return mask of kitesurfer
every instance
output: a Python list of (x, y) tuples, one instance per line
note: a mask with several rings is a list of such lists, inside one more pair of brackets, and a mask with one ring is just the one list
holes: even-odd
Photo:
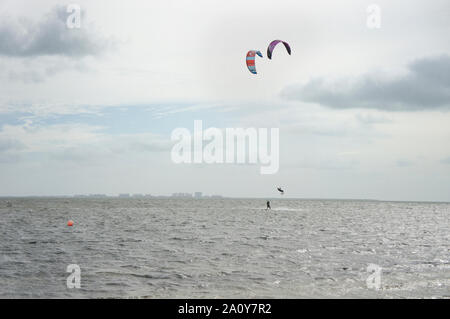
[(271, 209), (270, 202), (271, 201), (267, 201), (266, 206), (267, 204), (267, 208), (265, 209)]

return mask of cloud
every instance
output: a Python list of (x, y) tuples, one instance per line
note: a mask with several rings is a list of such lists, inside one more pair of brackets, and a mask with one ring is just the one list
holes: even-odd
[(92, 143), (82, 142), (77, 142), (72, 139), (65, 140), (64, 144), (57, 147), (46, 147), (45, 152), (36, 150), (55, 163), (72, 163), (80, 166), (91, 165), (102, 165), (120, 159), (129, 159), (142, 157), (150, 160), (154, 157), (156, 153), (169, 152), (173, 143), (168, 138), (149, 133), (141, 134), (126, 134), (110, 135), (97, 132), (96, 140)]
[(69, 29), (65, 23), (69, 15), (66, 11), (66, 7), (61, 6), (57, 6), (39, 21), (34, 22), (24, 18), (18, 19), (7, 17), (0, 18), (0, 55), (11, 57), (63, 56), (66, 56), (74, 58), (97, 55), (103, 52), (112, 46), (112, 41), (102, 37), (92, 30), (85, 27), (83, 22), (81, 29)]
[(44, 81), (48, 78), (67, 71), (76, 71), (80, 73), (90, 71), (88, 64), (82, 60), (76, 60), (65, 56), (60, 57), (42, 57), (26, 60), (9, 58), (2, 61), (0, 61), (0, 67), (3, 71), (0, 76), (4, 81), (20, 81), (26, 84), (31, 83), (39, 83)]
[(340, 109), (355, 108), (367, 108), (394, 111), (428, 110), (441, 109), (450, 109), (450, 55), (440, 55), (416, 60), (408, 65), (406, 75), (394, 77), (382, 75), (381, 73), (367, 74), (351, 79), (342, 79), (338, 81), (327, 81), (323, 78), (316, 78), (303, 85), (288, 86), (282, 90), (281, 95), (284, 99), (315, 103), (332, 108)]
[(450, 157), (448, 157), (446, 158), (441, 160), (441, 163), (446, 164), (450, 164)]
[(138, 153), (169, 152), (172, 146), (173, 146), (173, 142), (167, 137), (163, 137), (155, 134), (149, 133), (144, 133), (140, 134), (121, 134), (117, 136), (111, 137), (109, 149), (113, 152), (117, 154), (126, 154), (132, 152)]
[(355, 115), (355, 116), (357, 120), (364, 124), (371, 125), (375, 124), (379, 124), (392, 123), (392, 119), (382, 115), (370, 114), (363, 114), (359, 113)]
[(1, 153), (13, 150), (19, 150), (24, 148), (24, 145), (19, 141), (15, 139), (7, 138), (0, 138), (0, 153)]
[(13, 163), (18, 161), (20, 157), (19, 152), (20, 154), (20, 151), (26, 148), (24, 144), (18, 140), (14, 138), (6, 138), (0, 137), (0, 163)]
[(293, 161), (291, 160), (286, 163), (281, 163), (281, 168), (286, 169), (303, 169), (326, 170), (350, 170), (354, 169), (359, 166), (360, 162), (356, 159), (350, 158), (346, 158), (346, 156), (342, 154), (318, 154), (315, 156), (310, 156), (312, 155), (302, 157)]
[(9, 114), (15, 115), (14, 121), (22, 122), (27, 119), (38, 120), (60, 116), (69, 115), (95, 114), (100, 116), (102, 108), (113, 107), (115, 106), (103, 106), (92, 104), (61, 103), (40, 102), (38, 101), (32, 103), (25, 101), (10, 101), (0, 98), (0, 116), (4, 118)]
[(43, 125), (36, 121), (27, 120), (25, 124), (17, 125), (4, 125), (0, 131), (0, 162), (10, 162), (14, 160), (19, 160), (19, 155), (24, 159), (32, 158), (50, 160), (54, 162), (71, 162), (81, 164), (90, 164), (103, 163), (114, 158), (128, 158), (132, 156), (141, 156), (151, 158), (155, 153), (168, 152), (173, 144), (169, 137), (150, 133), (130, 134), (106, 134), (104, 126), (73, 123)]
[(396, 161), (396, 166), (401, 167), (408, 167), (414, 165), (414, 162), (408, 160), (402, 159), (400, 159)]

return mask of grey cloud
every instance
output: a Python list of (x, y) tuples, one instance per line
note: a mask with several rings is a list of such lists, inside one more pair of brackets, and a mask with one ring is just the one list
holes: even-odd
[(441, 160), (441, 163), (446, 164), (450, 164), (450, 157), (448, 157), (446, 158)]
[(406, 75), (397, 77), (387, 77), (380, 74), (366, 74), (354, 79), (344, 79), (338, 82), (328, 82), (322, 78), (312, 79), (306, 85), (289, 86), (282, 90), (281, 96), (287, 99), (316, 103), (329, 107), (338, 109), (357, 108), (367, 108), (394, 111), (445, 109), (450, 109), (450, 55), (440, 55), (416, 60), (408, 65), (408, 71)]
[(90, 55), (96, 55), (108, 49), (112, 44), (110, 40), (101, 37), (94, 32), (83, 27), (79, 29), (68, 29), (66, 23), (67, 18), (70, 14), (66, 12), (66, 8), (62, 6), (56, 7), (38, 22), (22, 19), (15, 19), (4, 17), (0, 19), (0, 55), (15, 57), (28, 57), (52, 55), (75, 57), (82, 57)]

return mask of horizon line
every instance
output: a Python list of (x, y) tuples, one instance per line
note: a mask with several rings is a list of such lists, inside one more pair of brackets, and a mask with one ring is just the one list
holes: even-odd
[[(113, 195), (99, 194), (94, 194), (86, 195), (82, 194), (70, 195), (0, 195), (0, 199), (17, 198), (56, 198), (89, 199), (153, 199), (226, 199), (259, 199), (272, 200), (276, 199), (295, 200), (325, 200), (348, 201), (366, 201), (389, 202), (405, 202), (428, 203), (450, 203), (450, 201), (442, 200), (405, 200), (361, 198), (342, 198), (306, 197), (258, 197), (246, 196), (242, 197), (232, 196), (225, 196), (217, 194), (211, 195), (201, 195), (201, 197), (195, 197), (195, 195), (189, 196), (158, 195), (142, 194), (134, 194), (128, 193), (128, 196)], [(189, 192), (184, 194), (190, 194)]]

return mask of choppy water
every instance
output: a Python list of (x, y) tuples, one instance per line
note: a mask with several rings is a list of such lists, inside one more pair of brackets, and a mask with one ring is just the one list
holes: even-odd
[[(141, 199), (56, 199), (8, 199), (13, 205), (8, 207), (6, 199), (0, 199), (0, 298), (45, 298), (139, 297), (148, 298), (342, 298), (390, 298), (397, 297), (420, 298), (450, 298), (450, 203), (423, 203), (325, 200), (272, 200), (272, 211), (265, 211), (265, 200), (212, 199), (207, 200)], [(81, 289), (68, 289), (66, 285), (66, 266), (77, 263), (81, 269)], [(368, 264), (382, 266), (380, 290), (367, 288)], [(74, 227), (65, 226), (69, 218), (75, 221)]]

